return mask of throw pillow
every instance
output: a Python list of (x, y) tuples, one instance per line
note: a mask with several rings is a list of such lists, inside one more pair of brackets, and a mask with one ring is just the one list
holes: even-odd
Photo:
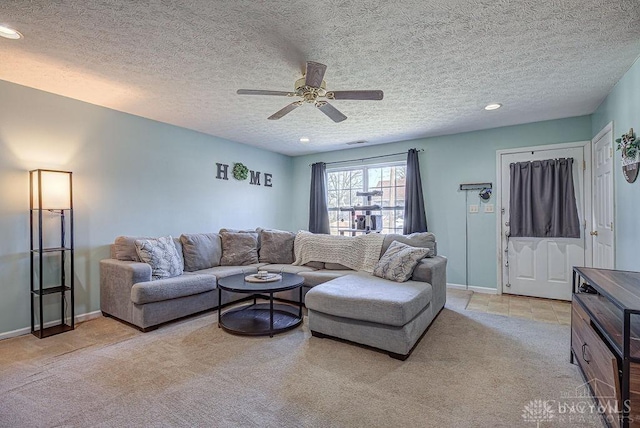
[(258, 243), (257, 246), (258, 252), (260, 249), (260, 232), (261, 228), (256, 228), (255, 230), (249, 229), (237, 229), (221, 228), (218, 233), (221, 234), (224, 232), (242, 233), (246, 233), (254, 235), (256, 238)]
[(184, 267), (182, 259), (178, 253), (176, 246), (171, 236), (166, 237), (143, 239), (139, 239), (135, 241), (135, 246), (140, 260), (150, 265), (152, 270), (152, 277), (154, 280), (174, 277), (182, 275)]
[(374, 275), (386, 279), (392, 280), (398, 282), (405, 282), (410, 278), (418, 262), (431, 251), (427, 248), (419, 248), (410, 246), (394, 240), (374, 268)]
[(222, 253), (221, 236), (216, 233), (209, 233), (207, 234), (182, 234), (180, 238), (183, 248), (185, 270), (191, 272), (214, 267), (220, 265)]
[(294, 246), (295, 234), (287, 231), (260, 229), (260, 242), (259, 261), (260, 263), (283, 264), (290, 264), (294, 262), (294, 255), (293, 250)]
[(257, 245), (257, 238), (255, 233), (227, 232), (221, 232), (222, 250), (221, 266), (241, 266), (259, 263)]
[(397, 234), (387, 234), (384, 239), (381, 251), (381, 256), (385, 253), (393, 241), (397, 241), (414, 247), (428, 248), (431, 250), (427, 257), (433, 257), (437, 255), (437, 246), (434, 234), (429, 232), (418, 232), (407, 235)]

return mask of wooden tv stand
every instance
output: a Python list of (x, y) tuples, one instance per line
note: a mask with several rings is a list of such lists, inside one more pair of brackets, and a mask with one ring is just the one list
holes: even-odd
[[(573, 267), (573, 289), (571, 331), (571, 362), (578, 365), (588, 386), (601, 408), (606, 409), (602, 416), (610, 427), (640, 427), (640, 273), (624, 271), (579, 267)], [(598, 293), (592, 294), (581, 291), (579, 286), (586, 283)]]

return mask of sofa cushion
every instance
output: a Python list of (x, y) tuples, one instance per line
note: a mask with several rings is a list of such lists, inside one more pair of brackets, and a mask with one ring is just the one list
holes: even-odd
[(173, 239), (170, 235), (165, 237), (144, 239), (139, 239), (135, 241), (135, 246), (140, 260), (150, 265), (152, 270), (152, 279), (156, 280), (159, 279), (176, 277), (182, 274), (184, 268), (183, 261), (178, 252)]
[(141, 239), (151, 239), (148, 237), (120, 236), (115, 239), (114, 245), (115, 249), (115, 259), (123, 261), (132, 261), (139, 262), (141, 261), (137, 253), (135, 245), (135, 241)]
[(180, 238), (183, 248), (185, 270), (189, 272), (205, 269), (220, 265), (222, 253), (222, 245), (220, 235), (216, 233), (182, 234)]
[(222, 248), (222, 256), (220, 264), (223, 266), (243, 266), (258, 263), (257, 233), (227, 232), (221, 232)]
[(305, 266), (310, 267), (317, 270), (325, 269), (325, 264), (324, 262), (312, 261), (302, 265)]
[(276, 264), (292, 264), (294, 260), (293, 246), (294, 247), (295, 234), (291, 232), (275, 230), (260, 229), (260, 245), (259, 260), (260, 262)]
[(350, 270), (318, 270), (310, 272), (301, 272), (298, 274), (304, 277), (304, 286), (309, 287), (313, 287), (331, 280), (347, 275), (354, 273), (356, 271), (348, 269)]
[(350, 270), (349, 268), (341, 264), (335, 263), (325, 263), (325, 267), (323, 268), (330, 270)]
[(307, 266), (294, 266), (290, 264), (268, 264), (259, 268), (259, 269), (274, 273), (278, 273), (282, 272), (296, 274), (303, 272), (312, 272), (316, 270), (312, 268)]
[(373, 272), (375, 276), (399, 282), (406, 282), (411, 276), (414, 269), (420, 260), (424, 258), (431, 250), (427, 248), (421, 248), (413, 247), (394, 240), (375, 266)]
[(233, 275), (239, 274), (243, 274), (248, 275), (257, 273), (258, 269), (263, 265), (260, 264), (252, 264), (254, 265), (240, 266), (218, 266), (211, 268), (198, 271), (195, 273), (200, 274), (215, 275), (216, 278), (221, 278)]
[(429, 232), (419, 232), (408, 235), (394, 234), (387, 234), (384, 239), (380, 255), (380, 258), (385, 253), (393, 241), (396, 241), (415, 247), (429, 248), (431, 251), (428, 257), (432, 257), (437, 255), (437, 247), (434, 234)]
[[(136, 249), (135, 242), (136, 240), (145, 239), (153, 239), (155, 238), (140, 236), (141, 237), (127, 236), (118, 236), (115, 240), (110, 253), (113, 258), (123, 261), (130, 261), (141, 262)], [(179, 238), (173, 238), (174, 243), (181, 259), (182, 259), (182, 245), (180, 242)]]
[(216, 289), (216, 277), (209, 275), (202, 275), (186, 274), (174, 278), (155, 280), (134, 284), (131, 289), (131, 299), (134, 304), (143, 304), (166, 300), (169, 300), (210, 291)]
[(432, 300), (432, 288), (430, 284), (417, 281), (409, 281), (402, 283), (392, 282), (363, 272), (359, 272), (337, 278), (314, 287), (308, 291), (305, 297), (305, 304), (308, 309), (336, 316), (400, 327), (405, 325), (420, 313)]

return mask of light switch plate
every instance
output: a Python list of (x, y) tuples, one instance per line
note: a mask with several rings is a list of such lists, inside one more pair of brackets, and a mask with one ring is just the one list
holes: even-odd
[(487, 213), (493, 213), (494, 211), (494, 205), (492, 204), (485, 204), (484, 207), (484, 212)]
[(478, 213), (479, 211), (479, 206), (476, 204), (471, 204), (473, 205), (469, 205), (469, 212), (472, 213)]

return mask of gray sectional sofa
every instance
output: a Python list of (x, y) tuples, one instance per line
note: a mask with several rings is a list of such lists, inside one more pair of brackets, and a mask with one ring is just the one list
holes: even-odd
[[(223, 229), (218, 233), (184, 235), (173, 240), (183, 272), (175, 277), (157, 279), (149, 263), (140, 260), (135, 241), (147, 238), (119, 237), (111, 247), (111, 258), (100, 261), (101, 309), (104, 315), (116, 318), (145, 331), (152, 330), (164, 323), (200, 312), (218, 308), (217, 279), (238, 273), (251, 274), (260, 270), (295, 273), (304, 277), (303, 291), (308, 312), (309, 328), (315, 336), (337, 338), (384, 350), (396, 358), (406, 358), (446, 302), (446, 258), (437, 255), (435, 236), (430, 233), (407, 235), (385, 234), (379, 256), (385, 253), (393, 241), (431, 249), (431, 255), (419, 261), (408, 282), (397, 282), (375, 276), (370, 273), (354, 271), (341, 264), (314, 260), (302, 265), (295, 265), (294, 243), (297, 236), (293, 233), (261, 229), (242, 231)], [(246, 298), (245, 294), (223, 293), (223, 305)], [(298, 293), (289, 291), (273, 296), (285, 300), (297, 301)]]

